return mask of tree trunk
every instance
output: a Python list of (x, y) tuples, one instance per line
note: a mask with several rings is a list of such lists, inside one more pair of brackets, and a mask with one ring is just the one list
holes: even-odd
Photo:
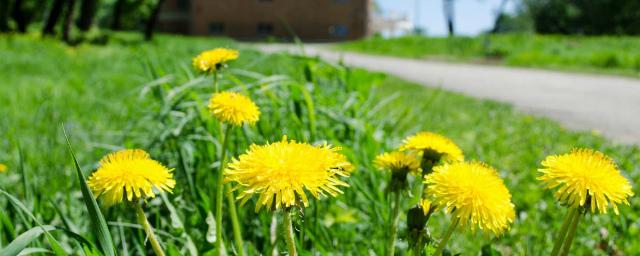
[(19, 32), (24, 33), (25, 33), (27, 29), (28, 21), (25, 13), (23, 9), (23, 1), (21, 0), (15, 0), (13, 5), (12, 12), (12, 17), (15, 22), (16, 22), (17, 26)]
[(504, 20), (504, 11), (506, 7), (508, 0), (502, 0), (500, 5), (498, 11), (491, 33), (492, 34), (498, 33), (501, 29), (502, 23), (503, 18)]
[(9, 0), (0, 0), (0, 32), (5, 32), (9, 31), (9, 27), (8, 23), (9, 19), (9, 9), (10, 5), (9, 4)]
[(120, 30), (121, 28), (121, 18), (123, 13), (124, 5), (126, 0), (117, 0), (114, 5), (113, 12), (113, 18), (111, 26), (112, 31), (113, 30)]
[(154, 7), (151, 13), (146, 25), (144, 34), (145, 40), (149, 41), (152, 39), (153, 35), (157, 22), (160, 10), (165, 0), (158, 0), (157, 4)]
[(63, 32), (62, 36), (64, 41), (69, 44), (71, 44), (70, 33), (71, 29), (73, 25), (73, 20), (75, 5), (76, 0), (68, 0), (67, 3), (67, 9), (65, 15), (63, 27)]
[(455, 33), (454, 28), (454, 8), (453, 3), (454, 5), (454, 0), (444, 0), (443, 4), (444, 14), (446, 20), (448, 32), (449, 37), (450, 36), (454, 36)]
[(64, 8), (65, 2), (65, 0), (54, 0), (51, 7), (46, 19), (45, 24), (44, 23), (42, 34), (45, 35), (55, 35), (54, 30), (59, 18), (61, 15)]
[(80, 15), (78, 20), (77, 25), (80, 30), (84, 32), (89, 30), (91, 28), (97, 9), (98, 4), (98, 0), (82, 0), (81, 3), (80, 11)]

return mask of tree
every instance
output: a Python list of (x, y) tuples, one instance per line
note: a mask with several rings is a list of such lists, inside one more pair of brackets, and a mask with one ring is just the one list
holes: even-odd
[(524, 2), (528, 13), (532, 18), (536, 32), (544, 34), (583, 34), (592, 35), (615, 34), (636, 35), (640, 34), (640, 1), (636, 0), (573, 0), (569, 1), (565, 0), (525, 0)]
[(97, 9), (98, 5), (98, 0), (81, 0), (80, 13), (77, 23), (78, 28), (82, 31), (88, 31), (91, 26), (92, 26)]
[(54, 0), (49, 11), (44, 24), (42, 34), (45, 35), (52, 35), (54, 34), (54, 30), (59, 18), (61, 15), (64, 8), (65, 2), (65, 0)]
[(113, 19), (111, 25), (111, 29), (114, 30), (120, 30), (122, 26), (122, 24), (121, 20), (123, 15), (124, 9), (124, 7), (126, 0), (116, 0), (116, 1), (113, 7), (113, 11), (112, 15)]
[(28, 19), (24, 9), (23, 2), (22, 0), (15, 0), (13, 4), (12, 13), (12, 17), (15, 22), (16, 22), (17, 26), (19, 32), (24, 33), (26, 32), (28, 24)]
[(162, 5), (163, 4), (165, 0), (158, 0), (152, 10), (147, 22), (144, 33), (145, 40), (147, 40), (148, 41), (152, 39), (153, 35), (157, 22), (158, 18)]
[(454, 0), (443, 0), (443, 10), (447, 25), (448, 33), (449, 36), (453, 36), (455, 32), (454, 29)]
[(493, 27), (491, 31), (492, 34), (498, 33), (500, 30), (501, 32), (502, 22), (505, 18), (505, 10), (508, 0), (502, 0), (497, 13), (496, 19), (495, 19)]
[(8, 20), (9, 22), (10, 5), (9, 0), (0, 0), (0, 32), (5, 32), (9, 31), (9, 25)]
[(76, 1), (77, 0), (68, 0), (67, 2), (67, 6), (64, 19), (63, 30), (62, 36), (63, 40), (69, 44), (71, 44), (71, 41), (70, 34), (73, 24), (73, 18), (75, 9)]

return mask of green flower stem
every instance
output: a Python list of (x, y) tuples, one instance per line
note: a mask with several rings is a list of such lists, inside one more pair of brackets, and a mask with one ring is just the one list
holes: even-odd
[(441, 240), (434, 254), (432, 255), (437, 256), (443, 255), (441, 254), (443, 253), (446, 243), (447, 243), (458, 224), (459, 220), (459, 219), (454, 217), (455, 219), (450, 225), (448, 229)]
[(422, 255), (422, 251), (424, 246), (423, 241), (423, 237), (421, 234), (418, 238), (418, 240), (412, 251), (413, 251), (413, 254), (411, 255), (420, 256)]
[(391, 193), (395, 194), (394, 195), (392, 203), (394, 204), (392, 210), (390, 217), (390, 229), (389, 231), (390, 233), (387, 246), (387, 255), (389, 256), (393, 256), (395, 251), (395, 242), (397, 234), (397, 227), (399, 218), (400, 198), (400, 191), (396, 191)]
[(560, 231), (559, 232), (550, 255), (553, 256), (557, 256), (560, 251), (562, 245), (565, 240), (567, 230), (569, 226), (572, 222), (576, 213), (577, 213), (577, 209), (571, 207), (568, 211)]
[(142, 225), (146, 234), (151, 245), (153, 250), (157, 256), (163, 256), (165, 255), (163, 250), (158, 241), (152, 228), (147, 219), (143, 209), (142, 208), (140, 204), (136, 203), (135, 206), (134, 205), (137, 215), (137, 219), (140, 225)]
[(576, 212), (574, 218), (573, 218), (571, 226), (568, 232), (567, 237), (564, 243), (561, 254), (560, 255), (564, 256), (568, 256), (572, 243), (572, 241), (575, 235), (577, 228), (577, 226), (579, 222), (582, 215), (582, 214), (577, 211)]
[(230, 188), (228, 184), (225, 185), (227, 192), (228, 190), (227, 197), (229, 209), (229, 213), (231, 218), (235, 243), (238, 256), (245, 256), (241, 227), (238, 219), (234, 195)]
[(213, 72), (213, 78), (214, 92), (217, 93), (219, 92), (218, 79), (218, 71), (216, 70), (214, 71)]
[(298, 255), (296, 247), (294, 238), (294, 234), (292, 224), (291, 211), (293, 210), (287, 209), (283, 211), (283, 228), (285, 241), (287, 246), (288, 252), (290, 256), (296, 256)]
[(225, 126), (222, 128), (224, 136), (223, 139), (221, 156), (220, 161), (220, 165), (216, 189), (216, 216), (215, 214), (216, 222), (216, 246), (218, 251), (218, 255), (226, 255), (226, 250), (224, 245), (222, 233), (223, 233), (222, 224), (222, 209), (224, 188), (223, 179), (223, 173), (226, 162), (227, 149), (229, 134), (230, 136), (231, 127)]
[[(421, 160), (421, 165), (422, 173), (421, 177), (423, 177), (433, 172), (433, 169), (436, 163), (440, 162), (440, 157), (436, 158), (435, 158), (425, 150), (424, 152), (423, 150), (423, 156)], [(423, 179), (420, 179), (421, 189), (421, 195), (420, 199), (426, 198), (427, 197), (426, 190), (426, 185), (423, 184)]]

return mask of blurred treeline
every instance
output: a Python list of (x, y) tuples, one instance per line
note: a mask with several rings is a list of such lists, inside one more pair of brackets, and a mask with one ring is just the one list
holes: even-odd
[(0, 33), (12, 32), (17, 33), (22, 33), (39, 31), (44, 36), (57, 37), (69, 43), (76, 43), (84, 40), (97, 41), (105, 40), (106, 35), (100, 31), (135, 30), (142, 32), (147, 40), (152, 38), (159, 11), (164, 0), (0, 0)]
[(517, 2), (518, 7), (515, 14), (501, 14), (499, 25), (496, 32), (516, 32), (529, 31), (541, 34), (571, 34), (594, 35), (640, 35), (640, 0), (512, 0)]

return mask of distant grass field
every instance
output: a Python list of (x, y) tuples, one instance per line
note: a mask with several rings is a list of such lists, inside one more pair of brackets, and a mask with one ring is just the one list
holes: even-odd
[(339, 49), (368, 53), (413, 58), (500, 64), (512, 66), (532, 67), (573, 71), (579, 71), (622, 75), (640, 77), (640, 37), (611, 37), (566, 36), (516, 34), (512, 35), (500, 35), (469, 37), (437, 38), (414, 36), (408, 36), (388, 39), (376, 37), (340, 44)]
[[(220, 136), (205, 107), (212, 90), (211, 80), (192, 72), (191, 58), (203, 50), (215, 47), (237, 47), (231, 40), (160, 36), (152, 43), (143, 44), (130, 35), (118, 35), (106, 46), (81, 45), (74, 48), (54, 40), (43, 40), (30, 36), (1, 35), (0, 42), (0, 161), (9, 167), (7, 173), (0, 173), (0, 188), (15, 196), (43, 223), (69, 229), (95, 243), (95, 233), (90, 226), (70, 157), (61, 130), (63, 122), (86, 175), (96, 168), (100, 156), (120, 148), (145, 148), (153, 157), (175, 169), (176, 189), (164, 199), (159, 198), (149, 201), (150, 218), (169, 255), (212, 254), (211, 227), (208, 218), (212, 211), (218, 160), (216, 156)], [(535, 178), (540, 161), (547, 155), (567, 152), (574, 147), (591, 147), (602, 151), (614, 158), (625, 175), (637, 184), (640, 178), (640, 151), (637, 147), (616, 145), (592, 132), (572, 132), (551, 121), (520, 113), (505, 104), (471, 98), (452, 92), (424, 87), (381, 74), (323, 62), (315, 58), (282, 54), (267, 55), (243, 48), (240, 57), (221, 78), (222, 88), (246, 92), (260, 107), (263, 115), (256, 126), (237, 129), (230, 149), (235, 157), (251, 144), (279, 140), (284, 134), (298, 140), (314, 142), (326, 141), (344, 148), (344, 152), (357, 169), (347, 181), (350, 185), (343, 196), (311, 203), (304, 216), (297, 218), (298, 241), (302, 254), (383, 255), (389, 209), (384, 190), (388, 176), (373, 167), (372, 160), (378, 153), (396, 148), (404, 137), (422, 130), (434, 131), (452, 138), (464, 151), (467, 159), (483, 160), (497, 168), (512, 194), (518, 217), (509, 232), (498, 239), (457, 231), (449, 243), (452, 252), (473, 255), (488, 244), (504, 255), (547, 255), (565, 212)], [(632, 255), (640, 253), (640, 198), (631, 198), (631, 206), (622, 206), (620, 215), (589, 216), (580, 224), (572, 252), (576, 255), (605, 255), (616, 252)], [(131, 211), (121, 206), (103, 210), (118, 250), (123, 255), (148, 255), (150, 251)], [(274, 246), (269, 240), (272, 214), (253, 212), (254, 200), (239, 212), (249, 255), (270, 254)], [(18, 235), (36, 225), (18, 208), (0, 194), (0, 248), (4, 247)], [(436, 213), (428, 223), (435, 238), (441, 236), (449, 222), (443, 213)], [(54, 231), (54, 236), (68, 252), (82, 253), (72, 236)], [(402, 213), (399, 230), (398, 253), (406, 249), (406, 219)], [(48, 239), (41, 237), (29, 247), (50, 250)], [(231, 224), (225, 221), (225, 236), (231, 252)], [(408, 197), (403, 200), (403, 211), (416, 202)]]

